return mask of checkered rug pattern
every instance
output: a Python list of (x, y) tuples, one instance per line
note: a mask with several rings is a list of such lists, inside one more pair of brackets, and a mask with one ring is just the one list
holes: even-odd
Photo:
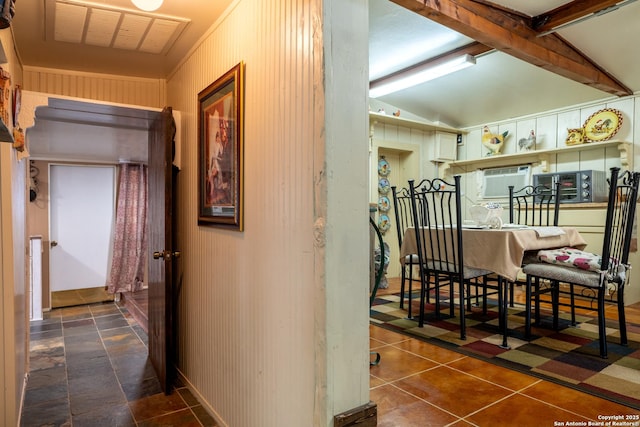
[(509, 333), (509, 349), (501, 348), (502, 338), (498, 328), (498, 312), (497, 301), (489, 299), (486, 314), (480, 306), (475, 306), (466, 314), (467, 340), (460, 340), (458, 312), (456, 307), (455, 317), (449, 319), (449, 301), (441, 302), (441, 317), (436, 319), (433, 300), (426, 307), (425, 323), (422, 328), (418, 327), (417, 317), (419, 312), (418, 296), (413, 297), (412, 312), (414, 319), (407, 319), (406, 300), (404, 309), (399, 308), (400, 299), (398, 294), (378, 296), (371, 307), (370, 316), (371, 323), (406, 335), (521, 372), (561, 384), (640, 410), (640, 325), (627, 323), (629, 345), (623, 347), (619, 343), (619, 331), (615, 320), (607, 322), (608, 359), (602, 359), (599, 355), (597, 320), (593, 317), (577, 315), (577, 326), (570, 326), (569, 313), (560, 313), (559, 330), (553, 330), (551, 315), (542, 310), (540, 326), (533, 326), (531, 340), (524, 339), (524, 305), (509, 307), (508, 321)]

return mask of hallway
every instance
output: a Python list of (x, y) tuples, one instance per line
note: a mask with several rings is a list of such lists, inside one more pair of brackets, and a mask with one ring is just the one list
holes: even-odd
[(45, 320), (31, 322), (30, 372), (26, 392), (21, 426), (107, 427), (118, 426), (128, 427), (157, 426), (219, 426), (186, 387), (179, 386), (170, 396), (165, 396), (161, 391), (159, 382), (147, 357), (147, 335), (125, 308), (113, 303), (105, 303), (56, 309), (45, 314)]

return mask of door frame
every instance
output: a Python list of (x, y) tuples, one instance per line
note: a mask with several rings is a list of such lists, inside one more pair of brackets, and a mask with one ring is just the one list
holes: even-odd
[[(53, 94), (33, 93), (28, 93), (24, 92), (22, 99), (22, 107), (23, 114), (20, 115), (20, 122), (23, 128), (28, 130), (36, 125), (35, 123), (37, 114), (32, 114), (39, 107), (49, 107), (53, 104), (59, 103), (72, 108), (66, 108), (64, 113), (73, 120), (73, 112), (75, 111), (79, 114), (85, 112), (89, 112), (95, 118), (100, 116), (99, 112), (102, 106), (116, 107), (121, 107), (126, 110), (137, 110), (145, 112), (144, 116), (150, 120), (161, 113), (161, 109), (155, 108), (121, 104), (117, 104), (81, 98), (66, 97), (62, 98)], [(173, 147), (173, 168), (178, 171), (181, 165), (180, 134), (180, 112), (171, 109), (173, 119), (174, 131), (172, 135)], [(73, 109), (75, 101), (78, 105), (89, 106), (87, 110)], [(60, 158), (52, 159), (32, 157), (33, 160), (54, 161), (60, 161)], [(32, 113), (30, 114), (25, 114), (26, 110)], [(173, 324), (173, 320), (165, 319), (168, 320)], [(173, 177), (169, 175), (169, 181)], [(150, 134), (150, 125), (148, 131)], [(28, 303), (26, 299), (24, 304)]]

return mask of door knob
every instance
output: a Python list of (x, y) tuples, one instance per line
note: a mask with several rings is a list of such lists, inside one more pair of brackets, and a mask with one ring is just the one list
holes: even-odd
[(54, 240), (55, 241), (51, 241), (50, 244), (51, 247), (54, 247), (58, 245), (58, 242)]
[(179, 252), (181, 251), (169, 251), (166, 250), (162, 251), (156, 251), (152, 254), (154, 259), (159, 259), (170, 260), (173, 258), (179, 258), (181, 253)]

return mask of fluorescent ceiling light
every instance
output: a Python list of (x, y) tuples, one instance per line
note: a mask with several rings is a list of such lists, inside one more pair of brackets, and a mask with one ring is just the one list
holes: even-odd
[(369, 93), (370, 98), (376, 98), (420, 84), (471, 66), (476, 64), (475, 57), (468, 54), (461, 56), (448, 61), (436, 64), (426, 64), (413, 67), (392, 75), (388, 77), (377, 80), (371, 83)]
[(134, 5), (138, 8), (145, 11), (154, 11), (158, 9), (162, 4), (164, 0), (131, 0)]

